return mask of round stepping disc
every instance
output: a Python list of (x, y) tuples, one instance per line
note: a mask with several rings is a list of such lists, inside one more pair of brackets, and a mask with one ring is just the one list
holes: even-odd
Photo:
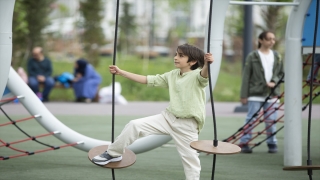
[(218, 146), (216, 147), (214, 147), (213, 142), (213, 140), (198, 140), (200, 141), (195, 141), (191, 142), (190, 147), (201, 152), (209, 153), (210, 154), (214, 154), (229, 155), (239, 153), (241, 150), (242, 149), (238, 146), (237, 145), (225, 142), (218, 141)]
[(312, 169), (313, 170), (320, 170), (320, 165), (308, 165), (304, 166), (292, 166), (284, 167), (283, 170), (292, 171), (300, 171)]
[(107, 168), (116, 169), (125, 168), (134, 164), (136, 160), (136, 155), (130, 150), (126, 148), (125, 151), (125, 152), (122, 156), (122, 160), (117, 162), (111, 162), (105, 165), (99, 165), (92, 162), (93, 157), (94, 157), (101, 154), (107, 150), (108, 146), (109, 145), (101, 145), (103, 146), (98, 146), (91, 149), (88, 153), (88, 157), (91, 162), (96, 165)]

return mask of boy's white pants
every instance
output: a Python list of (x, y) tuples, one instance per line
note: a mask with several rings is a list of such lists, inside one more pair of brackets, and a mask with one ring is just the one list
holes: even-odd
[(167, 111), (163, 111), (161, 114), (130, 121), (125, 127), (119, 136), (118, 136), (113, 144), (109, 145), (108, 150), (107, 150), (110, 155), (116, 157), (122, 155), (126, 147), (131, 144), (140, 137), (150, 135), (159, 134), (163, 134), (170, 135), (173, 139), (175, 143), (177, 150), (181, 157), (184, 169), (185, 175), (187, 180), (199, 180), (201, 167), (200, 162), (197, 151), (190, 147), (190, 142), (198, 140), (198, 136), (197, 123), (194, 119), (176, 118), (174, 115)]

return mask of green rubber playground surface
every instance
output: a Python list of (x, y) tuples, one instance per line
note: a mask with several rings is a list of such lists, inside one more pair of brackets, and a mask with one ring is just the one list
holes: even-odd
[[(94, 165), (87, 159), (87, 153), (72, 147), (63, 148), (63, 149), (2, 161), (0, 161), (0, 180), (86, 180), (90, 179), (99, 180), (107, 180), (112, 179), (112, 174), (110, 169), (105, 169)], [(215, 175), (216, 180), (291, 180), (297, 180), (308, 179), (307, 171), (283, 171), (283, 138), (284, 130), (277, 133), (279, 150), (278, 154), (268, 154), (266, 145), (265, 143), (253, 149), (253, 154), (217, 155)], [(125, 169), (115, 170), (115, 178), (121, 180), (184, 180), (184, 174), (181, 162), (179, 156), (174, 147), (174, 143), (171, 141), (165, 145), (144, 153), (138, 154), (136, 164)], [(91, 137), (106, 140), (111, 140), (111, 117), (107, 116), (71, 116), (57, 116), (58, 119), (71, 128), (78, 132)], [(224, 118), (217, 117), (218, 135), (218, 139), (222, 140), (239, 128), (243, 123), (243, 118), (237, 117), (233, 118), (223, 117)], [(312, 120), (311, 158), (314, 165), (320, 165), (320, 119)], [(0, 139), (4, 140), (8, 142), (26, 138), (25, 136), (12, 125), (0, 127)], [(201, 180), (206, 180), (211, 179), (212, 165), (213, 156), (201, 153), (200, 158), (202, 167), (201, 176)], [(21, 128), (32, 135), (47, 133), (35, 120), (26, 121), (18, 124)], [(140, 117), (136, 116), (116, 116), (115, 133), (116, 137), (128, 121)], [(213, 127), (211, 118), (207, 118), (207, 121), (199, 139), (204, 140), (213, 139)], [(31, 151), (47, 148), (31, 141), (14, 145), (14, 147)], [(306, 164), (306, 146), (307, 142), (306, 137), (307, 121), (303, 119), (303, 163)], [(64, 143), (53, 137), (45, 137), (37, 140), (58, 146)], [(0, 155), (7, 156), (19, 154), (5, 147), (0, 147)], [(313, 171), (313, 179), (320, 179), (320, 175), (319, 171)], [(3, 115), (0, 115), (0, 123), (4, 123), (8, 121)], [(283, 124), (277, 124), (278, 129)], [(264, 138), (263, 134), (259, 140)]]

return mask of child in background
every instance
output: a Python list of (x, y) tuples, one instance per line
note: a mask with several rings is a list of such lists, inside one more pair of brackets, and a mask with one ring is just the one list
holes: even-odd
[[(247, 56), (244, 68), (243, 69), (243, 73), (241, 91), (241, 100), (242, 104), (248, 104), (248, 111), (245, 123), (249, 123), (249, 121), (254, 121), (255, 118), (252, 118), (259, 109), (264, 102), (266, 98), (274, 88), (272, 96), (280, 96), (280, 86), (274, 87), (280, 81), (283, 74), (283, 62), (280, 56), (277, 52), (272, 50), (272, 48), (275, 43), (275, 36), (272, 32), (264, 31), (259, 35), (258, 46), (258, 50), (253, 51)], [(276, 124), (272, 124), (277, 118), (277, 111), (273, 110), (278, 107), (278, 98), (272, 98), (267, 101), (264, 105), (263, 110), (267, 112), (263, 115), (266, 117), (265, 122), (266, 127), (271, 127), (266, 130), (268, 139), (266, 140), (268, 148), (268, 153), (275, 153), (278, 151), (277, 146), (277, 140), (275, 135), (271, 135), (276, 132)], [(252, 149), (248, 146), (248, 142), (252, 136), (252, 129), (250, 126), (245, 132), (245, 134), (241, 137), (240, 142), (242, 148), (241, 153), (252, 153)]]

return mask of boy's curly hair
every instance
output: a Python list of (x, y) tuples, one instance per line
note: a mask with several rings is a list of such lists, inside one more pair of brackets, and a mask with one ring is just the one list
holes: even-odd
[(204, 65), (204, 52), (196, 46), (190, 45), (186, 43), (187, 44), (179, 45), (177, 48), (177, 52), (182, 54), (188, 57), (188, 61), (186, 62), (196, 61), (197, 63), (191, 66), (191, 70), (194, 70), (200, 67), (202, 68)]

